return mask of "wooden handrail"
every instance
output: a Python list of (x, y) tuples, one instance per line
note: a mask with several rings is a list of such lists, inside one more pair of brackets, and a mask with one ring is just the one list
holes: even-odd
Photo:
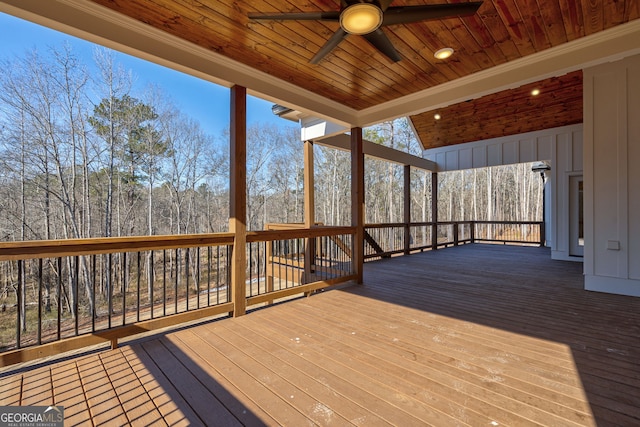
[(24, 259), (31, 259), (111, 253), (126, 251), (139, 251), (172, 249), (188, 247), (230, 245), (234, 243), (234, 233), (211, 233), (209, 234), (168, 235), (77, 239), (45, 240), (6, 242), (0, 242), (0, 261)]
[(508, 225), (539, 225), (544, 223), (541, 221), (493, 221), (477, 220), (475, 221), (461, 221), (459, 222), (466, 223), (485, 224)]
[(342, 227), (323, 226), (319, 227), (282, 230), (273, 230), (255, 231), (247, 232), (247, 242), (256, 242), (276, 240), (282, 240), (302, 238), (311, 238), (323, 236), (331, 236), (341, 234), (355, 234), (355, 227), (346, 226)]
[(365, 228), (400, 228), (404, 227), (404, 223), (377, 223), (373, 224), (365, 224)]

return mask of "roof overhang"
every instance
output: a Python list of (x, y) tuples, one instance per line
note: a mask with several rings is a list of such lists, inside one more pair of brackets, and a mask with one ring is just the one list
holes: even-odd
[(323, 118), (347, 127), (364, 127), (399, 117), (412, 115), (475, 98), (504, 89), (514, 88), (527, 83), (640, 53), (640, 20), (635, 20), (516, 60), (363, 110), (353, 109), (201, 47), (86, 0), (1, 0), (0, 11), (8, 13), (64, 32), (159, 64), (228, 87), (239, 85), (247, 87), (248, 93), (301, 112), (304, 115)]

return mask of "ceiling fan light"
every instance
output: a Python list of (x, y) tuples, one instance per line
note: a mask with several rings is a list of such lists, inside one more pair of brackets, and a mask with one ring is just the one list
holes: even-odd
[(452, 55), (454, 51), (452, 48), (448, 47), (437, 50), (434, 54), (434, 57), (441, 60), (449, 58)]
[(383, 20), (383, 13), (381, 9), (374, 4), (366, 3), (358, 3), (349, 6), (343, 10), (340, 16), (340, 24), (343, 30), (349, 34), (362, 35), (370, 33), (379, 28)]

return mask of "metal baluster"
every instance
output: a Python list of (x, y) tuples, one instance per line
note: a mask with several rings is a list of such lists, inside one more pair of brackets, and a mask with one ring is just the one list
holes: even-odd
[(220, 245), (215, 248), (217, 249), (216, 270), (216, 303), (219, 304), (220, 302)]
[(189, 256), (190, 252), (190, 248), (186, 248), (185, 251), (185, 271), (186, 293), (186, 311), (189, 311), (189, 286), (190, 264)]
[(62, 289), (62, 258), (58, 257), (57, 260), (58, 273), (57, 288), (57, 339), (60, 340), (61, 338), (61, 311)]
[(91, 305), (92, 307), (91, 313), (92, 321), (92, 332), (95, 332), (95, 320), (97, 315), (96, 302), (96, 268), (97, 258), (95, 254), (92, 257), (92, 297), (91, 295), (92, 301)]
[(74, 271), (74, 276), (72, 280), (72, 284), (74, 288), (74, 306), (73, 306), (75, 322), (74, 327), (76, 337), (79, 333), (79, 273), (80, 259), (78, 255), (74, 257), (75, 262)]
[(271, 263), (270, 261), (271, 268), (272, 286), (272, 290), (275, 290), (275, 278), (274, 274), (275, 272), (274, 261), (276, 257), (276, 253), (275, 249), (276, 249), (274, 241), (270, 241), (266, 243), (270, 245), (271, 245)]
[(140, 296), (141, 274), (141, 253), (139, 250), (137, 253), (137, 284), (136, 297), (137, 301), (136, 308), (136, 317), (138, 323), (140, 320), (140, 303), (141, 299)]
[(231, 263), (232, 249), (232, 245), (228, 245), (227, 247), (226, 266), (227, 277), (226, 280), (227, 293), (226, 291), (227, 301), (225, 302), (231, 302), (231, 295), (230, 291), (231, 281)]
[(208, 245), (207, 250), (207, 306), (211, 305), (210, 297), (211, 291), (211, 265), (212, 247)]
[(320, 269), (320, 279), (322, 280), (326, 279), (326, 266), (328, 265), (329, 261), (330, 254), (328, 242), (328, 237), (324, 236), (319, 236), (318, 239), (320, 242), (320, 260), (321, 264)]
[(151, 250), (149, 255), (150, 259), (148, 267), (149, 268), (147, 281), (149, 281), (148, 287), (150, 292), (149, 299), (150, 297), (150, 318), (153, 319), (154, 317), (155, 299), (154, 292), (155, 284), (154, 269), (155, 265), (154, 260), (154, 252), (156, 251)]
[(39, 346), (42, 342), (42, 298), (43, 276), (43, 259), (39, 257), (38, 262), (38, 314), (37, 337), (37, 343)]
[(166, 254), (166, 250), (163, 250), (163, 302), (163, 316), (166, 316), (166, 304), (167, 300), (166, 289), (166, 271), (167, 265)]
[(126, 285), (128, 281), (126, 276), (127, 270), (127, 254), (125, 251), (122, 255), (121, 278), (121, 284), (122, 306), (122, 325), (126, 325)]
[(17, 300), (17, 305), (16, 332), (16, 348), (21, 348), (21, 325), (22, 309), (23, 303), (22, 298), (23, 264), (24, 260), (18, 260), (17, 263), (18, 270), (17, 291), (16, 302)]
[(267, 267), (268, 267), (267, 248), (267, 244), (268, 246), (269, 242), (263, 242), (264, 253), (263, 260), (264, 258), (263, 274), (265, 290), (269, 289), (268, 288)]
[(180, 268), (179, 267), (179, 249), (176, 249), (175, 256), (176, 262), (175, 260), (176, 271), (175, 276), (175, 280), (174, 303), (175, 309), (174, 313), (178, 313), (178, 280)]
[(197, 307), (199, 310), (200, 306), (200, 279), (201, 281), (200, 273), (201, 275), (200, 266), (200, 247), (196, 247), (196, 257), (197, 255), (196, 264), (196, 283)]
[(253, 296), (253, 282), (252, 278), (253, 268), (253, 264), (252, 249), (253, 243), (249, 243), (249, 254), (248, 258), (249, 264), (249, 278), (248, 276), (249, 282), (249, 296)]
[[(285, 262), (285, 288), (288, 288), (289, 286), (289, 277), (288, 279), (289, 270), (291, 267), (287, 261), (288, 258), (287, 257), (288, 254), (285, 253), (283, 257), (283, 258)], [(288, 243), (285, 243), (285, 251), (286, 253), (286, 248), (289, 247)], [(290, 242), (289, 240), (285, 242)]]

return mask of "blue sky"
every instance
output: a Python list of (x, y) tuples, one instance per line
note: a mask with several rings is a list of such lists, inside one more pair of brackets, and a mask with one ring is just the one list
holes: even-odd
[[(224, 87), (117, 52), (117, 61), (126, 69), (131, 69), (137, 78), (135, 90), (141, 91), (150, 84), (158, 85), (185, 114), (199, 122), (204, 130), (215, 136), (219, 136), (224, 128), (229, 126), (229, 90)], [(66, 41), (71, 44), (76, 55), (88, 66), (93, 64), (93, 44), (77, 38), (14, 17), (0, 12), (0, 58), (20, 57), (34, 48), (43, 51), (50, 47), (58, 46)], [(273, 103), (254, 97), (248, 97), (248, 123), (257, 122), (286, 127), (296, 126), (294, 124), (274, 116), (271, 111)]]

